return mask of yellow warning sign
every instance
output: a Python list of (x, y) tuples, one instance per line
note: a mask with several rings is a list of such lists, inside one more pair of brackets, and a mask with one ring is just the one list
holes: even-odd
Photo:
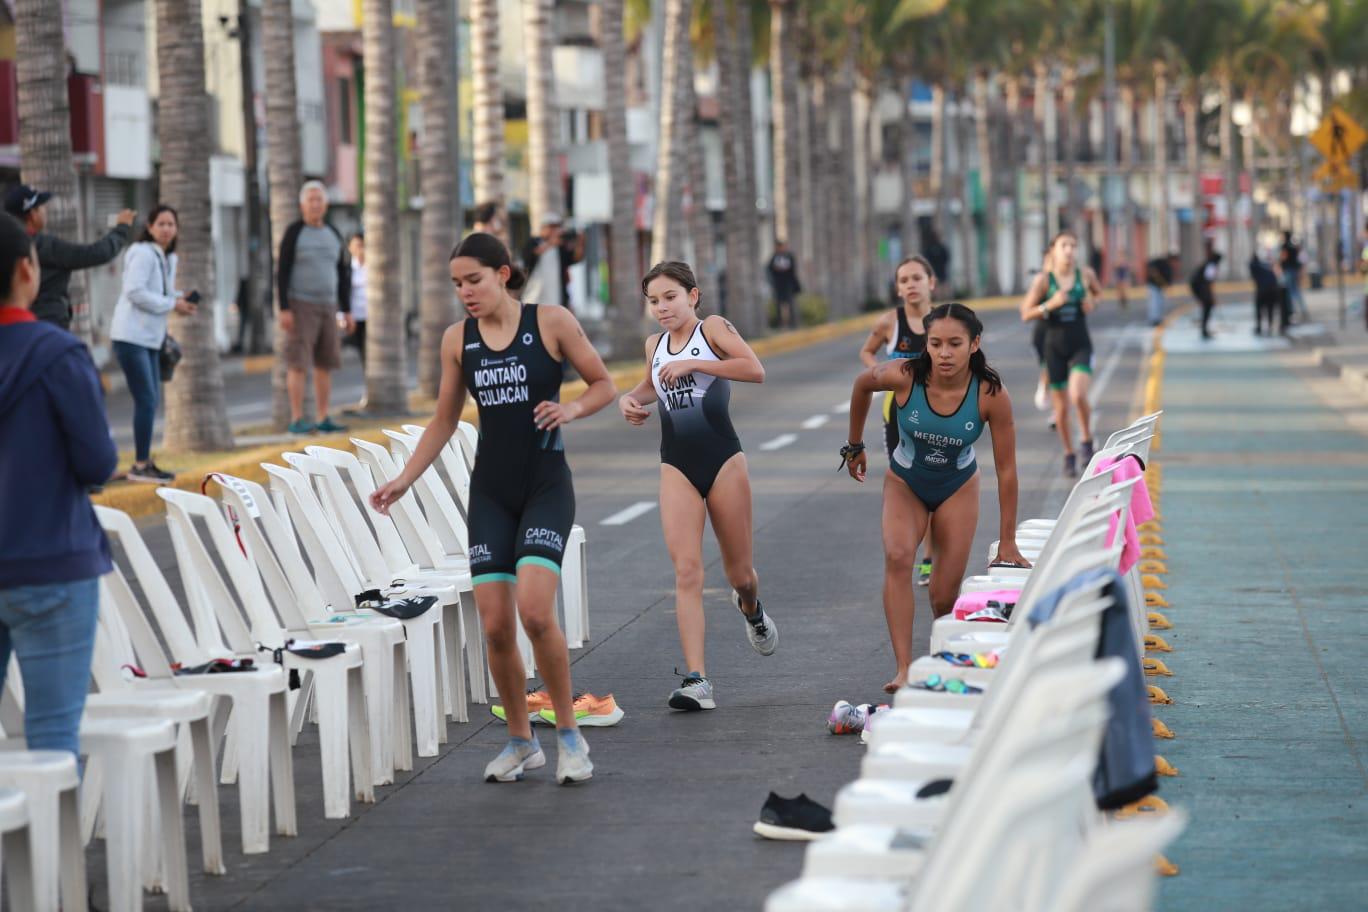
[(1335, 105), (1323, 119), (1316, 129), (1309, 137), (1310, 142), (1331, 162), (1346, 162), (1368, 139), (1368, 133), (1341, 108)]
[(1357, 185), (1356, 174), (1347, 162), (1343, 160), (1327, 160), (1313, 172), (1312, 176), (1324, 189), (1329, 191), (1347, 189), (1355, 189)]

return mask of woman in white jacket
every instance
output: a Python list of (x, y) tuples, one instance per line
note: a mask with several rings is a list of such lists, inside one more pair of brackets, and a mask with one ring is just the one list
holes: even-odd
[(153, 209), (141, 238), (129, 248), (124, 257), (121, 293), (115, 309), (110, 331), (114, 352), (124, 373), (135, 404), (134, 417), (135, 461), (128, 474), (129, 481), (168, 484), (175, 476), (158, 468), (150, 458), (151, 437), (161, 395), (160, 352), (167, 333), (169, 313), (193, 314), (197, 308), (183, 293), (175, 290), (176, 258), (175, 251), (179, 217), (171, 206), (159, 205)]

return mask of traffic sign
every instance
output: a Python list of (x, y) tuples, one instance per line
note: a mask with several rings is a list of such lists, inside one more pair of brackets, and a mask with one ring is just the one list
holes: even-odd
[(1330, 191), (1346, 189), (1355, 189), (1357, 185), (1356, 175), (1353, 169), (1345, 160), (1327, 160), (1313, 172), (1312, 177), (1319, 182), (1323, 189)]
[(1309, 137), (1312, 144), (1331, 162), (1346, 162), (1368, 139), (1368, 133), (1341, 108), (1335, 105), (1323, 119), (1316, 129)]

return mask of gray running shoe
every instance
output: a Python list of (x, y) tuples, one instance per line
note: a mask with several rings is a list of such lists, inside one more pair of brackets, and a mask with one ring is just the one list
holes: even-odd
[(669, 708), (686, 711), (710, 710), (716, 708), (711, 682), (706, 678), (693, 673), (683, 676), (681, 686), (673, 691), (668, 702)]
[(577, 731), (571, 734), (563, 734), (558, 736), (558, 762), (556, 778), (561, 785), (567, 785), (578, 782), (582, 782), (592, 778), (593, 764), (589, 758), (590, 748), (582, 734)]
[(746, 633), (751, 646), (758, 653), (764, 656), (772, 655), (776, 650), (778, 639), (777, 626), (770, 617), (766, 615), (760, 603), (757, 599), (757, 610), (755, 616), (748, 616), (742, 610), (739, 595), (733, 590), (732, 600), (735, 607), (741, 612), (746, 623)]
[(543, 767), (547, 760), (535, 735), (530, 742), (516, 742), (511, 739), (500, 754), (486, 766), (485, 775), (485, 782), (509, 782), (523, 780), (525, 771)]

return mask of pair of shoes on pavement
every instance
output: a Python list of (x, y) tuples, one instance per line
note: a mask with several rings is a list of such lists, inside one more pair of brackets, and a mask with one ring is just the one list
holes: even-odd
[(331, 416), (325, 416), (321, 421), (314, 423), (302, 418), (292, 421), (287, 428), (289, 433), (299, 435), (318, 433), (338, 433), (348, 430), (347, 426), (333, 421)]
[(876, 713), (889, 708), (889, 704), (876, 704), (866, 703), (854, 705), (845, 700), (840, 700), (834, 706), (827, 720), (827, 729), (830, 734), (836, 735), (859, 734), (871, 726), (873, 718)]
[[(582, 727), (608, 727), (618, 724), (625, 714), (616, 702), (612, 693), (602, 697), (591, 694), (575, 694), (573, 706), (576, 724)], [(549, 694), (543, 690), (527, 692), (527, 703), (529, 718), (533, 725), (555, 726), (558, 720)], [(505, 708), (501, 705), (493, 705), (490, 709), (492, 715), (503, 722), (507, 722)]]
[[(503, 750), (485, 767), (485, 780), (492, 783), (522, 781), (526, 772), (546, 766), (546, 758), (537, 737), (534, 733), (531, 739), (510, 738)], [(592, 779), (593, 764), (589, 757), (590, 747), (578, 729), (557, 729), (558, 759), (556, 781), (563, 786)]]
[(132, 482), (168, 485), (172, 483), (176, 476), (157, 467), (153, 461), (149, 460), (144, 463), (134, 465), (126, 475), (127, 480)]
[[(715, 709), (716, 705), (712, 683), (707, 677), (696, 671), (691, 671), (687, 674), (681, 674), (681, 685), (671, 693), (668, 702), (670, 708), (682, 711), (695, 711)], [(761, 603), (757, 600), (755, 614), (747, 615), (742, 608), (739, 593), (732, 592), (732, 601), (745, 620), (747, 638), (754, 651), (763, 656), (770, 656), (776, 651), (778, 640), (778, 629), (771, 617), (766, 614)]]

